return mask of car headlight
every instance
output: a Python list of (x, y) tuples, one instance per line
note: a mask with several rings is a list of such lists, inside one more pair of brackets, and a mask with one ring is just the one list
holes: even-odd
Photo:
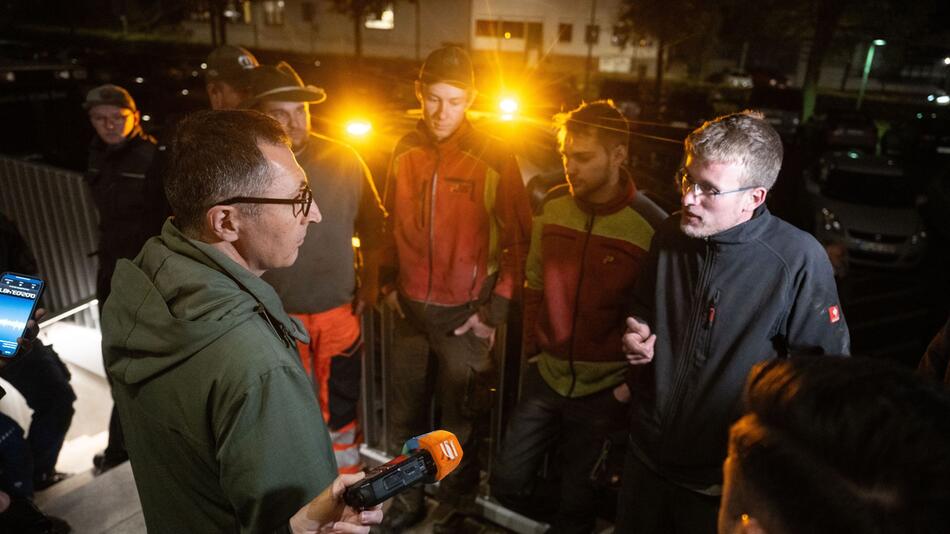
[(830, 231), (840, 233), (842, 228), (840, 223), (836, 215), (832, 212), (826, 208), (822, 208), (821, 211), (823, 228), (827, 231)]

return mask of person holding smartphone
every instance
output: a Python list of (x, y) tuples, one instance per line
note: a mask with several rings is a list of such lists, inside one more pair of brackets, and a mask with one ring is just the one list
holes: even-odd
[(70, 373), (51, 345), (46, 345), (37, 339), (33, 319), (45, 283), (34, 274), (40, 269), (26, 241), (11, 220), (0, 214), (0, 307), (0, 361), (5, 365), (0, 371), (0, 376), (20, 392), (33, 412), (28, 437), (33, 490), (43, 490), (67, 478), (68, 474), (56, 471), (55, 467), (74, 413), (75, 394), (70, 385)]
[[(31, 468), (32, 460), (29, 443), (24, 437), (23, 429), (11, 418), (5, 414), (0, 413), (0, 532), (16, 532), (20, 534), (63, 534), (71, 531), (69, 524), (60, 518), (46, 515), (33, 503), (33, 472)], [(36, 309), (27, 323), (22, 336), (17, 341), (18, 349), (12, 357), (0, 357), (0, 374), (10, 364), (14, 365), (30, 360), (39, 330), (38, 322), (46, 312), (42, 309)], [(6, 394), (0, 386), (0, 399)]]

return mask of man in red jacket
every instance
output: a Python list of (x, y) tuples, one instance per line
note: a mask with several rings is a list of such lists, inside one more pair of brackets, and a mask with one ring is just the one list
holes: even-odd
[[(531, 224), (529, 203), (515, 158), (498, 141), (472, 128), (465, 116), (475, 97), (473, 66), (466, 52), (454, 46), (432, 51), (422, 68), (415, 88), (424, 115), (417, 128), (397, 143), (384, 194), (386, 211), (391, 214), (381, 273), (385, 303), (395, 314), (395, 328), (389, 372), (390, 443), (396, 448), (409, 438), (432, 429), (425, 419), (432, 391), (426, 387), (434, 383), (436, 396), (441, 400), (441, 426), (457, 435), (466, 453), (459, 472), (442, 482), (444, 496), (461, 504), (473, 497), (478, 478), (476, 424), (490, 409), (495, 367), (490, 354), (496, 328), (505, 322), (510, 301), (521, 282)], [(398, 531), (419, 521), (425, 516), (422, 488), (402, 494), (389, 512), (385, 526)]]

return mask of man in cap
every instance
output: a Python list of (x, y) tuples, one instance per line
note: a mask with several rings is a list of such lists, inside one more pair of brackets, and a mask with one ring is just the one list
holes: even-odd
[(212, 109), (217, 110), (238, 108), (240, 104), (253, 95), (250, 74), (259, 67), (259, 63), (255, 56), (245, 48), (231, 45), (223, 45), (212, 51), (207, 58), (206, 83), (206, 89)]
[[(145, 171), (149, 168), (155, 152), (155, 139), (143, 132), (140, 123), (140, 114), (132, 97), (124, 88), (109, 84), (94, 88), (88, 93), (84, 106), (88, 111), (90, 120), (97, 134), (91, 144), (86, 180), (90, 187), (99, 216), (98, 270), (96, 284), (96, 295), (101, 309), (110, 292), (111, 280), (117, 261), (122, 258), (135, 258), (145, 240), (142, 229), (142, 213), (147, 203), (145, 195)], [(127, 460), (119, 418), (113, 408), (109, 426), (109, 441), (106, 449), (93, 459), (96, 472), (101, 473)]]
[[(302, 363), (316, 386), (324, 418), (331, 432), (338, 467), (341, 474), (360, 470), (359, 435), (356, 418), (360, 386), (362, 342), (360, 316), (365, 304), (374, 305), (377, 292), (378, 256), (384, 213), (368, 169), (358, 154), (350, 146), (312, 132), (308, 105), (326, 100), (324, 89), (305, 84), (289, 65), (283, 62), (275, 66), (262, 66), (254, 73), (254, 96), (242, 105), (262, 112), (277, 120), (291, 140), (295, 157), (306, 173), (315, 197), (321, 200), (322, 223), (310, 227), (294, 266), (269, 271), (262, 277), (277, 290), (286, 311), (303, 322), (310, 336), (310, 343), (297, 342)], [(360, 248), (354, 252), (353, 237), (359, 237)], [(362, 266), (357, 274), (353, 264)]]
[[(404, 441), (431, 428), (425, 421), (431, 396), (426, 386), (433, 384), (441, 402), (441, 426), (457, 435), (466, 452), (458, 473), (442, 482), (443, 499), (465, 505), (473, 496), (478, 480), (477, 430), (491, 406), (491, 393), (495, 380), (495, 366), (490, 353), (496, 328), (505, 323), (510, 302), (521, 285), (531, 226), (530, 207), (515, 157), (494, 139), (470, 126), (465, 114), (476, 96), (473, 67), (467, 53), (458, 47), (443, 47), (428, 55), (415, 86), (423, 116), (416, 129), (402, 138), (394, 151), (384, 197), (391, 228), (380, 274), (386, 304), (394, 313), (394, 335), (389, 371), (388, 398), (391, 446), (400, 447)], [(422, 487), (399, 495), (385, 524), (396, 531), (418, 522), (424, 515)]]
[[(251, 73), (260, 66), (257, 58), (249, 51), (243, 47), (231, 45), (223, 45), (213, 50), (206, 59), (205, 65), (206, 89), (211, 109), (215, 110), (236, 109), (244, 101), (253, 95), (251, 87)], [(173, 137), (177, 121), (169, 121), (166, 131), (162, 132), (157, 155), (146, 173), (145, 195), (147, 199), (143, 216), (143, 232), (146, 238), (160, 233), (165, 220), (172, 212), (164, 193), (163, 180), (167, 172), (168, 162), (168, 141)]]

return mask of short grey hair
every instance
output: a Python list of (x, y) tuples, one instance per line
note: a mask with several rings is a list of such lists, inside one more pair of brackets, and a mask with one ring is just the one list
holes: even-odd
[(723, 116), (707, 122), (692, 132), (685, 140), (685, 155), (707, 162), (738, 164), (743, 170), (741, 180), (741, 186), (760, 186), (770, 190), (776, 182), (783, 158), (783, 148), (781, 138), (775, 130), (765, 119), (763, 114), (749, 110)]

